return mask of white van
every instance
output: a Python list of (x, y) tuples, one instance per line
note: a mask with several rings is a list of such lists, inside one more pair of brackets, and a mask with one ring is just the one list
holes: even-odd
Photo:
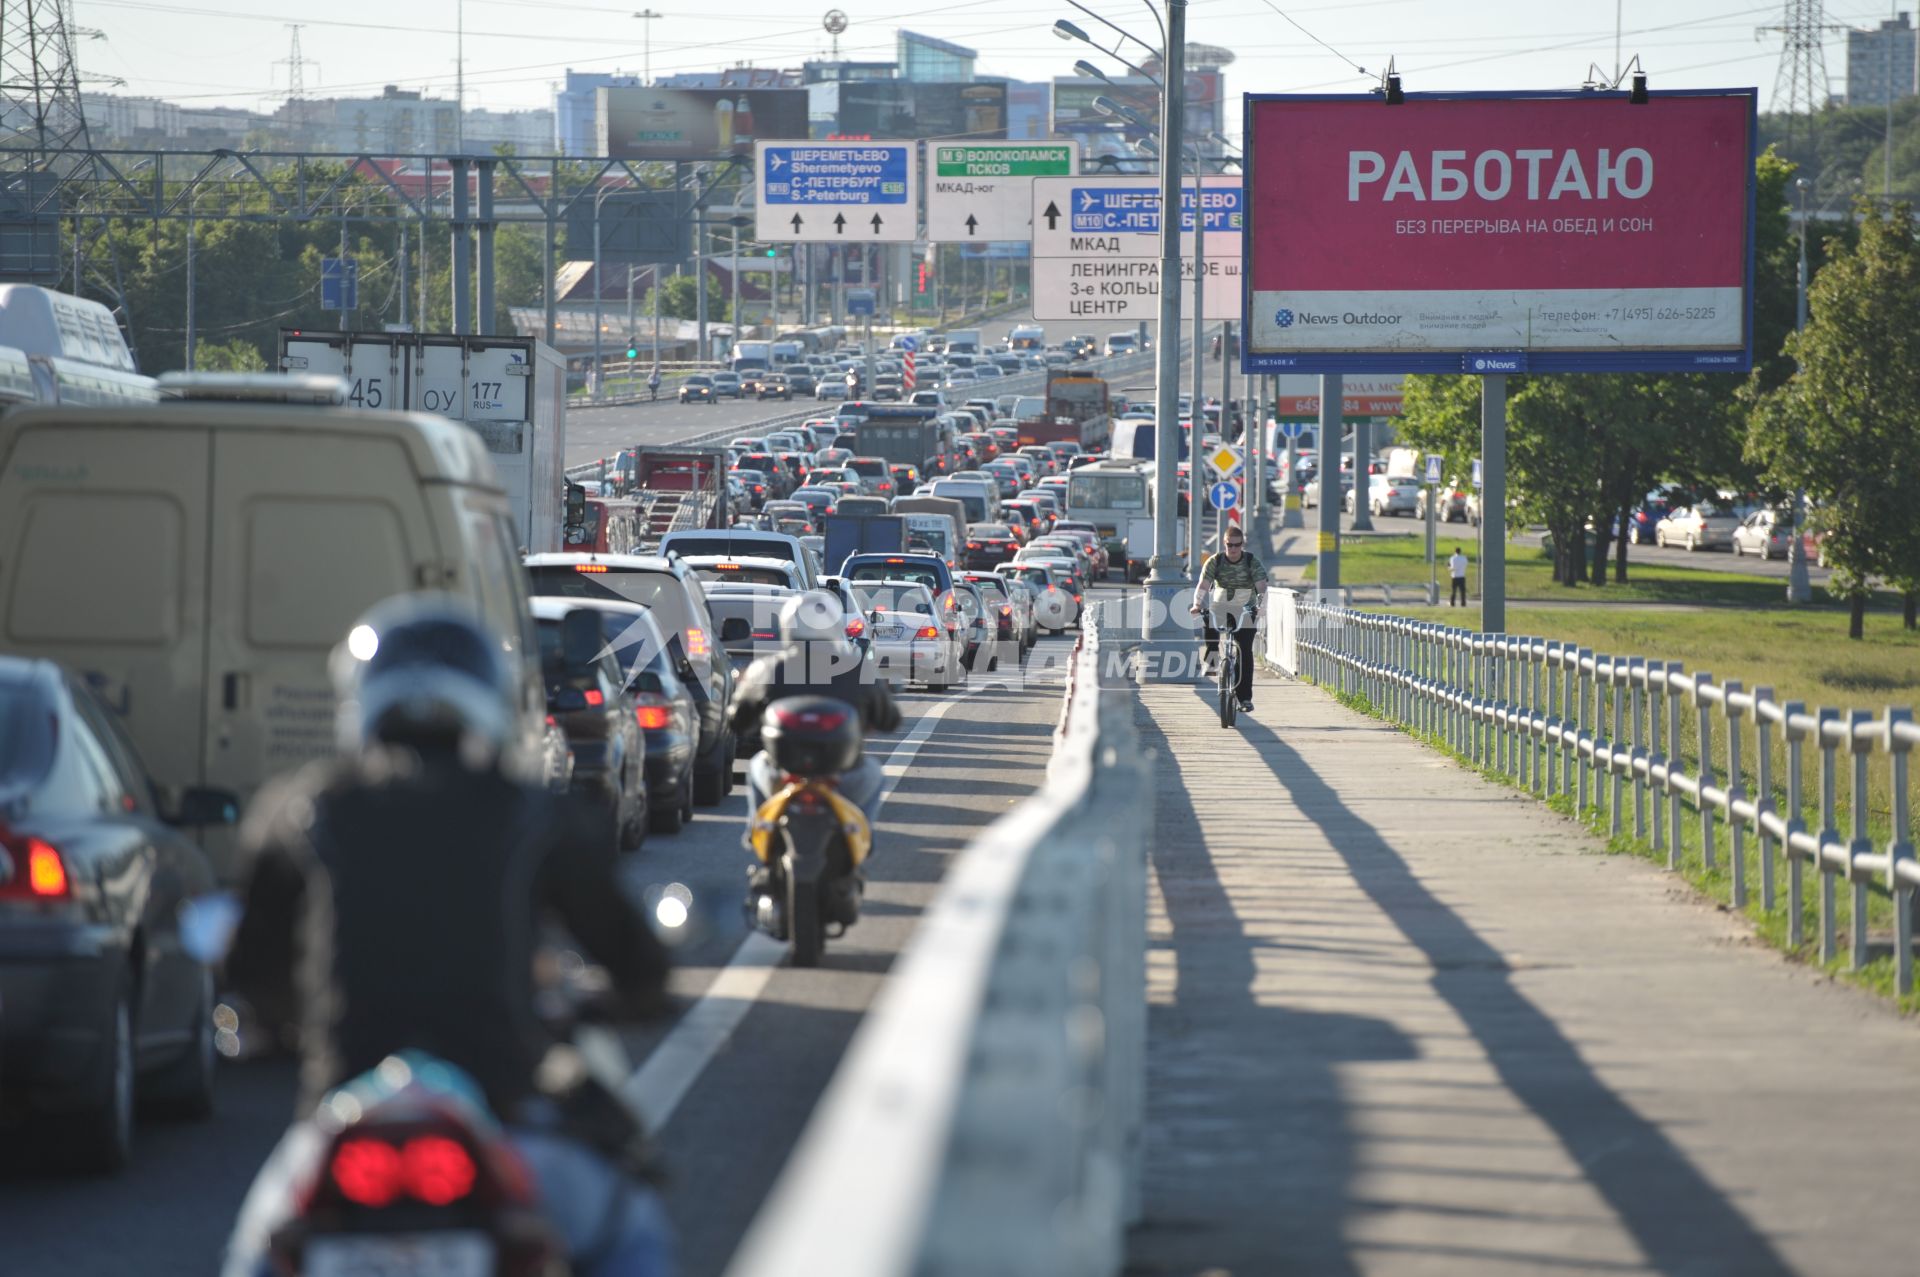
[[(518, 557), (516, 524), (480, 437), (466, 425), (441, 417), (278, 404), (191, 401), (116, 408), (18, 408), (0, 418), (0, 648), (61, 661), (82, 676), (123, 719), (158, 784), (220, 788), (246, 799), (266, 780), (334, 750), (334, 706), (327, 661), (356, 618), (380, 599), (415, 590), (444, 590), (473, 600), (522, 671), (524, 726), (531, 743), (544, 723), (544, 694)], [(230, 837), (208, 830), (208, 850), (223, 881), (240, 876)]]

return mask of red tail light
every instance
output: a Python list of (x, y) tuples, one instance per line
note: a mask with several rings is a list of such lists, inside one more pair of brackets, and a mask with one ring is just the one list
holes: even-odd
[(643, 729), (655, 731), (667, 729), (671, 724), (671, 706), (663, 699), (649, 699), (636, 703), (635, 712), (638, 723)]
[(14, 863), (14, 878), (0, 884), (0, 898), (43, 900), (66, 899), (70, 894), (70, 883), (63, 859), (57, 848), (42, 839), (30, 835), (14, 837), (0, 836), (0, 844), (10, 852)]
[(400, 1148), (382, 1139), (365, 1136), (347, 1137), (335, 1149), (327, 1171), (334, 1187), (351, 1203), (370, 1208), (383, 1208), (405, 1195), (432, 1206), (445, 1206), (472, 1194), (479, 1170), (469, 1150), (459, 1141), (445, 1135), (417, 1135)]
[(857, 617), (848, 619), (846, 627), (846, 636), (851, 639), (857, 639), (865, 632), (866, 623), (863, 619)]
[(1001, 616), (1011, 616), (1013, 612), (1013, 607), (1009, 604), (1002, 604), (999, 609)]
[(846, 722), (849, 716), (848, 711), (835, 709), (819, 709), (797, 710), (776, 702), (768, 709), (768, 714), (782, 730), (835, 731)]
[(585, 703), (591, 707), (603, 706), (605, 698), (603, 693), (597, 689), (587, 689), (584, 693)]
[(916, 633), (916, 637), (920, 639), (934, 639), (938, 637), (938, 632), (935, 626), (928, 625), (920, 628)]
[(983, 548), (982, 543), (978, 541), (970, 541), (966, 543), (968, 549), (977, 550)]

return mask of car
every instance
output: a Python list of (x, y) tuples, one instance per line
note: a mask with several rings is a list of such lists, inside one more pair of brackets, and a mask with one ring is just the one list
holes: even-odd
[(1656, 492), (1648, 494), (1639, 507), (1633, 510), (1628, 519), (1627, 536), (1632, 545), (1650, 544), (1655, 540), (1657, 527), (1660, 521), (1672, 513), (1672, 505), (1664, 493)]
[(767, 373), (758, 369), (744, 369), (739, 372), (739, 381), (742, 397), (757, 394)]
[(1437, 490), (1424, 483), (1416, 500), (1415, 517), (1424, 520), (1427, 516), (1427, 509), (1431, 493), (1436, 506), (1435, 517), (1438, 522), (1466, 522), (1468, 517), (1467, 508), (1468, 491), (1456, 481), (1440, 486)]
[(725, 558), (770, 558), (784, 560), (800, 566), (799, 589), (815, 589), (820, 572), (818, 563), (794, 535), (768, 530), (747, 531), (736, 529), (688, 529), (669, 533), (661, 539), (657, 553), (684, 556), (715, 556)]
[(1005, 523), (1013, 534), (1017, 544), (1024, 545), (1030, 541), (1044, 525), (1044, 520), (1037, 505), (1027, 500), (1017, 500), (1003, 501), (999, 513), (999, 521)]
[(789, 560), (772, 557), (687, 554), (682, 556), (682, 561), (697, 574), (704, 585), (745, 584), (773, 586), (797, 592), (802, 588), (799, 565)]
[(980, 467), (978, 473), (989, 476), (995, 485), (998, 492), (1003, 499), (1011, 499), (1022, 488), (1023, 477), (1018, 469), (1008, 459), (1002, 459), (991, 461)]
[[(1415, 514), (1422, 486), (1411, 478), (1395, 478), (1379, 473), (1370, 475), (1367, 500), (1370, 513), (1376, 517), (1392, 514), (1410, 516)], [(1350, 513), (1355, 512), (1355, 494), (1350, 488), (1342, 495), (1345, 508)]]
[[(1302, 494), (1303, 507), (1312, 508), (1319, 506), (1322, 491), (1321, 476), (1316, 475), (1305, 484)], [(1350, 472), (1343, 470), (1340, 476), (1343, 508), (1352, 491), (1353, 479)]]
[(33, 1119), (22, 1136), (9, 1131), (8, 1143), (37, 1146), (87, 1172), (116, 1172), (132, 1157), (136, 1102), (160, 1103), (182, 1115), (203, 1119), (213, 1111), (216, 1053), (213, 974), (182, 940), (190, 905), (215, 891), (213, 867), (182, 827), (229, 825), (238, 817), (239, 799), (230, 793), (190, 787), (169, 801), (160, 793), (115, 715), (81, 679), (51, 660), (0, 656), (0, 794), (5, 794), (6, 822), (0, 826), (0, 1095), (8, 1116)]
[(1710, 501), (1703, 501), (1690, 505), (1680, 506), (1658, 522), (1655, 529), (1655, 543), (1661, 547), (1683, 547), (1690, 552), (1705, 549), (1732, 547), (1734, 532), (1748, 511)]
[(1024, 616), (1006, 579), (993, 572), (962, 572), (959, 579), (978, 588), (986, 602), (993, 635), (989, 641), (995, 644), (1000, 654), (1017, 658), (1031, 646), (1032, 637), (1030, 612)]
[(815, 518), (833, 512), (841, 494), (823, 487), (809, 484), (797, 488), (791, 495), (792, 500), (804, 504)]
[(648, 555), (533, 554), (524, 559), (533, 595), (629, 603), (648, 608), (668, 644), (673, 671), (693, 695), (699, 711), (699, 737), (694, 766), (695, 802), (703, 807), (720, 804), (731, 789), (734, 740), (725, 716), (734, 690), (731, 670), (724, 659), (714, 660), (715, 630), (703, 587), (696, 573), (675, 555), (668, 555), (663, 553)]
[[(773, 399), (792, 400), (793, 388), (787, 374), (770, 372), (756, 376), (752, 390), (759, 400)], [(747, 384), (744, 380), (742, 386), (743, 393), (747, 392)]]
[(870, 456), (855, 456), (846, 462), (846, 468), (858, 476), (869, 494), (889, 499), (896, 494), (895, 485), (890, 468), (890, 464), (884, 457)]
[(1014, 564), (1025, 567), (1037, 567), (1047, 572), (1048, 584), (1056, 590), (1057, 614), (1060, 619), (1059, 629), (1077, 625), (1084, 600), (1085, 585), (1076, 560), (1063, 556), (1049, 557), (1044, 549), (1038, 555), (1024, 551), (1016, 557)]
[(1107, 576), (1110, 565), (1110, 555), (1104, 539), (1090, 525), (1074, 528), (1057, 525), (1045, 538), (1046, 542), (1070, 541), (1079, 545), (1087, 556), (1095, 579), (1103, 579)]
[(1135, 334), (1127, 333), (1116, 333), (1108, 335), (1104, 344), (1104, 354), (1109, 357), (1132, 353), (1139, 349), (1139, 341)]
[(741, 485), (746, 507), (757, 511), (778, 489), (772, 476), (764, 470), (740, 468), (729, 472)]
[(600, 616), (590, 609), (573, 607), (565, 598), (530, 599), (546, 688), (547, 712), (565, 732), (575, 760), (569, 792), (606, 809), (612, 817), (619, 851), (639, 849), (649, 825), (650, 809), (646, 784), (644, 730), (626, 703), (624, 673), (605, 644)]
[(1765, 508), (1750, 513), (1732, 533), (1731, 549), (1736, 557), (1751, 554), (1764, 559), (1787, 558), (1792, 541), (1793, 519), (1790, 511)]
[(989, 570), (1008, 560), (1019, 550), (1020, 546), (1011, 529), (1005, 523), (969, 523), (963, 558), (965, 567), (974, 570)]
[(1035, 467), (1036, 477), (1049, 477), (1061, 472), (1065, 460), (1046, 445), (1027, 445), (1018, 448), (1018, 455), (1029, 458)]
[(870, 637), (867, 632), (868, 624), (867, 612), (855, 594), (850, 583), (837, 575), (830, 575), (820, 578), (819, 589), (834, 595), (839, 601), (846, 619), (846, 637), (865, 655), (869, 652), (871, 644)]
[(889, 465), (888, 470), (894, 484), (894, 494), (899, 495), (910, 495), (918, 486), (921, 480), (918, 468), (910, 464), (894, 463)]
[(851, 450), (835, 446), (824, 448), (814, 452), (812, 460), (814, 465), (825, 468), (840, 468), (855, 455)]
[(933, 555), (916, 554), (857, 553), (848, 556), (837, 573), (851, 586), (857, 589), (862, 583), (881, 580), (895, 581), (903, 580), (925, 585), (949, 614), (953, 607), (950, 595), (953, 585), (952, 571), (945, 561)]
[(676, 393), (680, 403), (698, 402), (713, 403), (717, 402), (713, 378), (705, 374), (693, 374), (684, 379)]
[(1036, 630), (1054, 633), (1064, 630), (1070, 623), (1073, 608), (1070, 591), (1061, 589), (1045, 567), (1037, 563), (1022, 563), (1017, 561), (996, 567), (995, 573), (1011, 581), (1025, 584), (1031, 596)]
[(903, 685), (914, 681), (935, 689), (945, 689), (965, 681), (964, 639), (956, 628), (942, 623), (941, 610), (933, 592), (916, 581), (882, 578), (850, 584), (852, 591), (869, 619), (875, 668), (881, 676)]
[(769, 437), (749, 437), (734, 438), (727, 447), (743, 454), (765, 452), (770, 451), (772, 446)]
[(964, 620), (967, 664), (969, 669), (990, 672), (998, 667), (999, 653), (995, 640), (997, 629), (996, 619), (990, 612), (986, 594), (979, 584), (956, 578), (951, 595), (958, 604), (958, 612)]
[(823, 375), (817, 383), (814, 395), (817, 402), (838, 402), (844, 399), (847, 386), (844, 378), (832, 375)]
[[(743, 581), (738, 584), (714, 585), (707, 598), (717, 629), (718, 641), (736, 680), (758, 656), (775, 653), (783, 649), (778, 630), (778, 612), (796, 593), (784, 587)], [(742, 741), (736, 746), (743, 756), (757, 751), (759, 742)]]
[(796, 365), (790, 365), (783, 373), (787, 385), (788, 393), (785, 397), (790, 400), (794, 395), (814, 395), (818, 388), (818, 380), (816, 374), (806, 368)]
[(711, 377), (714, 394), (718, 397), (726, 397), (738, 400), (743, 397), (741, 374), (730, 372), (715, 372)]

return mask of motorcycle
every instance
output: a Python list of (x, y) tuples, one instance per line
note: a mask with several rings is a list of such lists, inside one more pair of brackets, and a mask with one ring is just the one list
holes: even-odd
[(745, 906), (749, 924), (790, 945), (794, 967), (817, 966), (832, 924), (836, 938), (857, 921), (864, 880), (860, 870), (872, 847), (871, 829), (863, 811), (838, 791), (835, 778), (859, 764), (864, 742), (859, 714), (841, 700), (818, 696), (783, 699), (768, 707), (761, 737), (769, 760), (785, 780), (750, 817), (748, 841), (761, 865), (753, 873)]
[[(247, 1205), (272, 1226), (263, 1240), (272, 1272), (312, 1277), (364, 1277), (431, 1273), (438, 1277), (564, 1277), (571, 1272), (567, 1243), (543, 1206), (536, 1177), (470, 1077), (457, 1067), (426, 1052), (406, 1050), (331, 1092), (274, 1156)], [(580, 993), (604, 974), (562, 962), (566, 990), (542, 989), (539, 1014), (565, 1038), (542, 1066), (543, 1081), (573, 1095), (567, 1126), (615, 1129), (638, 1120), (620, 1098), (631, 1067), (616, 1031), (595, 1020), (594, 992)]]

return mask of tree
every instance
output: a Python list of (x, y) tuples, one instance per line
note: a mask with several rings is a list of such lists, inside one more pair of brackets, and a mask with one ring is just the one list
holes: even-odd
[(1881, 210), (1863, 201), (1855, 207), (1860, 226), (1857, 247), (1839, 246), (1811, 284), (1809, 326), (1788, 340), (1787, 350), (1801, 367), (1784, 385), (1754, 395), (1748, 449), (1779, 487), (1806, 489), (1818, 503), (1817, 524), (1826, 531), (1822, 557), (1834, 569), (1830, 589), (1850, 600), (1849, 638), (1862, 639), (1870, 580), (1881, 576), (1904, 588), (1920, 582), (1920, 533), (1914, 527), (1910, 458), (1920, 414), (1920, 325), (1920, 246), (1913, 235), (1911, 206), (1903, 203)]
[(268, 362), (255, 345), (243, 339), (235, 339), (224, 343), (197, 343), (195, 357), (197, 371), (269, 372)]

